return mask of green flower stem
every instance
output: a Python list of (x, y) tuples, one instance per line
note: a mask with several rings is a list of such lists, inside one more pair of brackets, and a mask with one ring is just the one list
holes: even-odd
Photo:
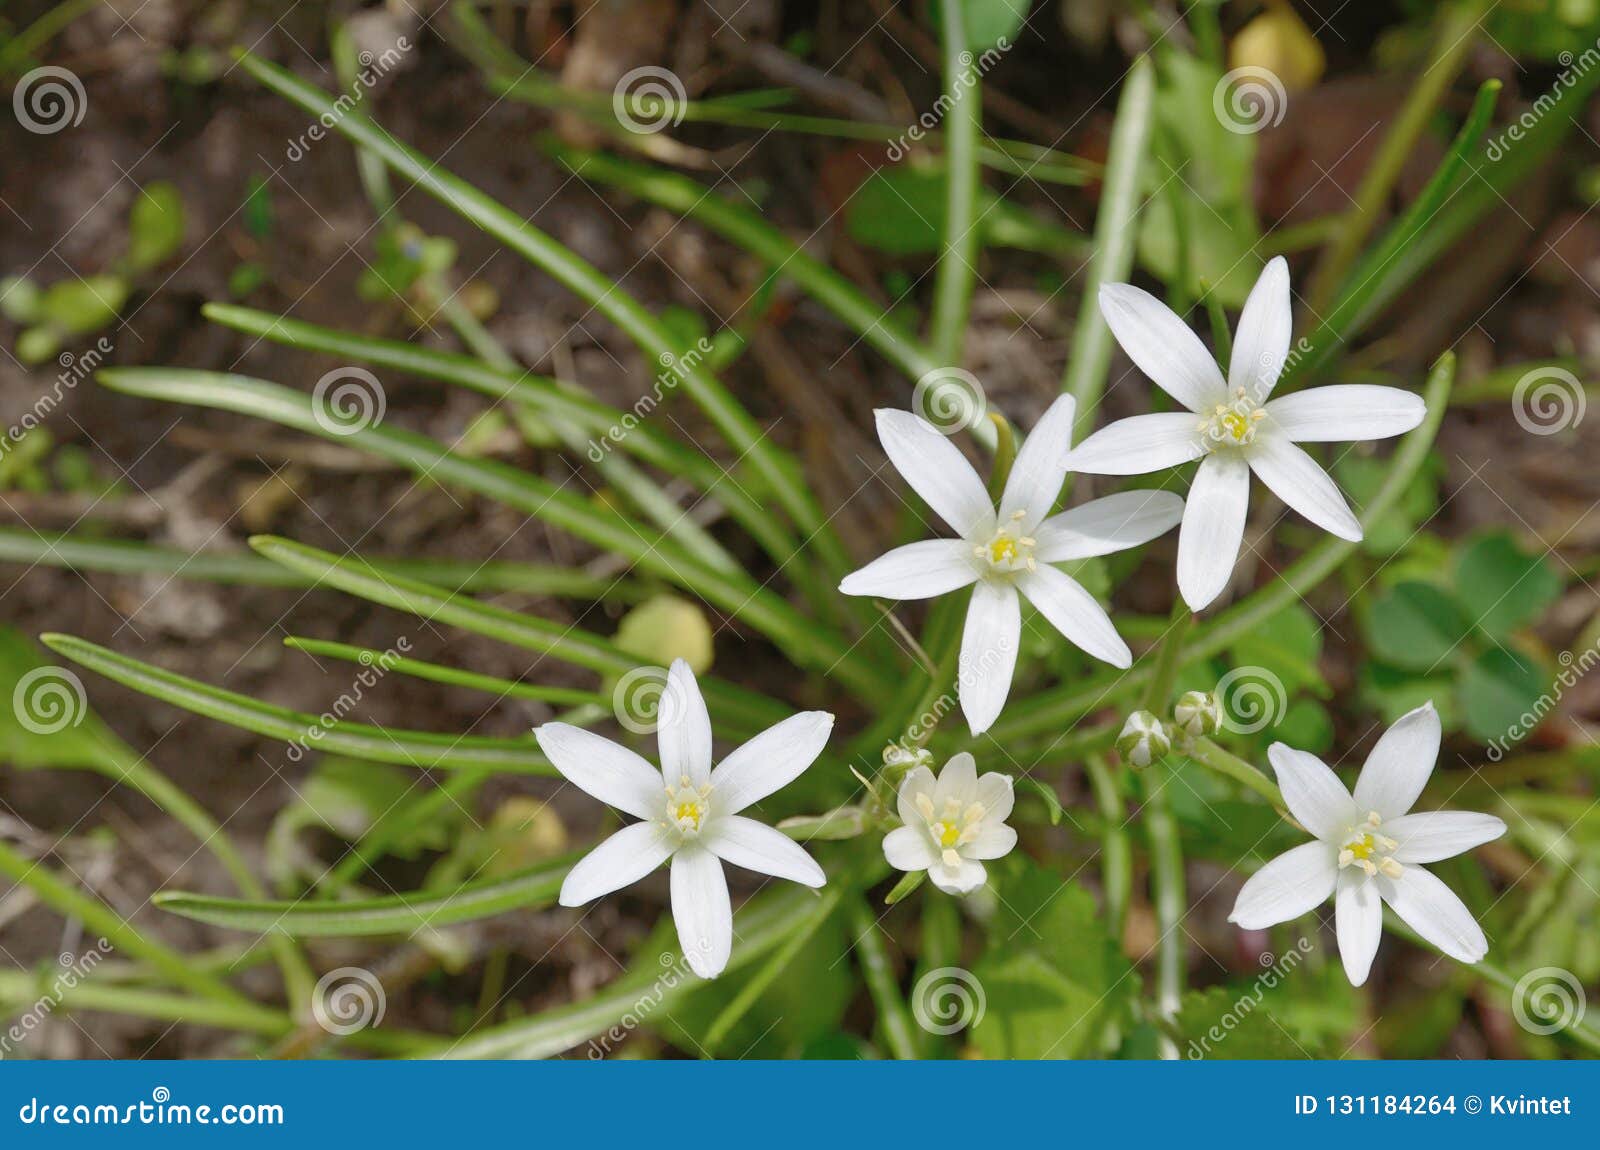
[(1124, 932), (1132, 882), (1132, 855), (1126, 808), (1114, 774), (1101, 753), (1092, 753), (1085, 756), (1083, 762), (1103, 825), (1101, 831), (1101, 871), (1108, 931), (1114, 939), (1120, 940)]
[(1491, 4), (1491, 0), (1466, 0), (1446, 8), (1440, 16), (1436, 53), (1417, 80), (1382, 141), (1355, 194), (1354, 203), (1319, 262), (1307, 289), (1307, 311), (1312, 315), (1324, 314), (1350, 267), (1389, 201), (1404, 165), (1414, 153), (1418, 141), (1462, 67), (1468, 53), (1478, 42), (1477, 28)]
[(503, 697), (513, 697), (565, 706), (590, 705), (609, 708), (611, 699), (597, 692), (573, 688), (551, 687), (515, 681), (416, 659), (393, 656), (386, 652), (344, 644), (294, 636), (284, 638), (284, 646), (312, 655), (370, 666), (381, 662), (389, 671), (437, 683), (463, 687)]
[(1132, 66), (1123, 85), (1109, 145), (1107, 163), (1095, 230), (1095, 250), (1084, 283), (1071, 354), (1061, 387), (1077, 401), (1073, 443), (1080, 442), (1094, 426), (1098, 405), (1109, 371), (1113, 338), (1099, 311), (1098, 293), (1101, 285), (1127, 279), (1133, 264), (1143, 170), (1149, 149), (1155, 102), (1155, 74), (1149, 58), (1142, 56)]
[(976, 150), (982, 122), (981, 82), (967, 43), (965, 5), (962, 0), (940, 0), (945, 95), (951, 103), (946, 117), (946, 198), (942, 252), (936, 270), (929, 336), (937, 358), (952, 366), (961, 364), (965, 332), (982, 243), (977, 219), (980, 184)]
[(185, 956), (149, 938), (100, 900), (80, 891), (43, 864), (19, 854), (0, 840), (0, 873), (29, 888), (41, 901), (66, 917), (79, 919), (88, 930), (103, 938), (124, 955), (147, 962), (151, 968), (175, 985), (189, 990), (206, 999), (241, 1007), (254, 1007), (241, 994), (212, 974), (196, 969)]
[[(1158, 1016), (1169, 1023), (1174, 1020), (1181, 1004), (1185, 976), (1186, 960), (1182, 922), (1186, 909), (1185, 872), (1179, 832), (1164, 791), (1174, 779), (1169, 764), (1164, 760), (1152, 764), (1143, 775), (1147, 785), (1141, 816), (1150, 852), (1150, 878), (1158, 931), (1156, 965), (1156, 1007)], [(1160, 1045), (1162, 1059), (1178, 1058), (1176, 1045), (1164, 1038)]]
[[(1268, 586), (1199, 627), (1182, 652), (1180, 665), (1217, 655), (1287, 606), (1304, 598), (1355, 552), (1358, 544), (1332, 537), (1317, 544)], [(991, 730), (992, 737), (1006, 744), (1022, 736), (1070, 729), (1079, 718), (1097, 708), (1115, 705), (1147, 685), (1152, 670), (1143, 663), (1126, 672), (1092, 678), (1087, 684), (1046, 692), (1015, 706)], [(1407, 489), (1427, 457), (1448, 404), (1455, 371), (1455, 356), (1448, 352), (1437, 361), (1422, 392), (1427, 412), (1422, 423), (1402, 440), (1383, 483), (1359, 517), (1366, 530), (1385, 515)]]
[(671, 366), (680, 383), (736, 452), (747, 457), (768, 493), (807, 538), (823, 566), (838, 578), (849, 570), (848, 558), (805, 484), (795, 483), (793, 460), (774, 446), (769, 437), (719, 381), (685, 353), (674, 334), (658, 319), (592, 265), (522, 219), (520, 215), (397, 140), (376, 124), (337, 115), (326, 92), (247, 52), (239, 60), (261, 83), (313, 115), (329, 115), (334, 129), (380, 157), (394, 171), (544, 271), (619, 327), (653, 362)]
[[(193, 553), (136, 542), (110, 540), (37, 531), (31, 528), (0, 528), (0, 562), (111, 574), (156, 574), (230, 585), (297, 588), (313, 587), (313, 579), (251, 553), (203, 552)], [(502, 561), (400, 559), (351, 556), (378, 571), (432, 582), (454, 591), (508, 592), (559, 598), (636, 602), (646, 597), (647, 590), (635, 581), (594, 575), (569, 567)]]
[(1183, 642), (1194, 622), (1194, 615), (1180, 598), (1175, 604), (1167, 629), (1155, 654), (1155, 660), (1145, 695), (1144, 707), (1165, 722), (1170, 718), (1174, 685), (1181, 666)]
[(1208, 739), (1200, 738), (1194, 740), (1185, 752), (1190, 759), (1216, 773), (1243, 785), (1265, 799), (1289, 821), (1294, 822), (1290, 817), (1279, 787), (1259, 769)]
[(849, 909), (851, 928), (857, 959), (869, 992), (877, 1011), (879, 1025), (890, 1054), (897, 1060), (916, 1060), (919, 1056), (913, 1021), (897, 982), (884, 937), (866, 900), (858, 897), (852, 900)]

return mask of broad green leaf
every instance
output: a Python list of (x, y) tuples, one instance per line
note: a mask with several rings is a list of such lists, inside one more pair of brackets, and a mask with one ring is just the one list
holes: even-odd
[(116, 739), (88, 705), (86, 690), (74, 671), (44, 661), (33, 644), (15, 629), (0, 626), (0, 762), (22, 769), (63, 767), (114, 770), (126, 756), (119, 751)]
[(468, 883), (448, 892), (416, 891), (389, 897), (322, 903), (302, 899), (278, 901), (226, 899), (178, 892), (158, 892), (151, 901), (164, 910), (205, 923), (262, 934), (273, 933), (297, 937), (350, 937), (410, 933), (485, 918), (515, 910), (537, 910), (554, 904), (564, 878), (578, 856), (571, 856), (500, 878)]
[(1234, 667), (1260, 667), (1277, 676), (1288, 694), (1310, 689), (1323, 698), (1331, 697), (1332, 691), (1317, 665), (1323, 646), (1322, 624), (1304, 605), (1295, 602), (1242, 636), (1230, 650), (1230, 660)]
[(1461, 673), (1459, 685), (1459, 704), (1464, 725), (1469, 734), (1481, 740), (1521, 741), (1554, 705), (1548, 694), (1551, 688), (1549, 678), (1535, 661), (1523, 654), (1503, 647), (1494, 647), (1483, 652)]
[(126, 258), (129, 273), (136, 274), (151, 269), (164, 262), (178, 251), (183, 241), (185, 226), (185, 209), (178, 189), (171, 183), (159, 181), (144, 186), (130, 211), (129, 226), (129, 246)]
[(1560, 594), (1563, 580), (1543, 555), (1523, 551), (1507, 531), (1498, 530), (1476, 536), (1458, 545), (1454, 576), (1457, 599), (1474, 623), (1492, 638), (1502, 636), (1515, 628), (1535, 621)]
[(1359, 685), (1362, 702), (1381, 716), (1386, 724), (1390, 724), (1408, 712), (1427, 702), (1434, 702), (1444, 730), (1451, 731), (1460, 729), (1461, 721), (1455, 698), (1453, 669), (1444, 667), (1433, 675), (1418, 675), (1381, 664), (1368, 662), (1361, 668)]
[(1372, 604), (1367, 620), (1367, 642), (1376, 657), (1399, 668), (1424, 671), (1435, 670), (1458, 653), (1471, 633), (1471, 624), (1454, 600), (1445, 592), (1430, 584), (1406, 581), (1381, 596)]
[(1314, 700), (1302, 698), (1292, 701), (1272, 732), (1275, 740), (1284, 742), (1297, 749), (1317, 754), (1325, 753), (1332, 748), (1335, 735), (1333, 720), (1325, 706)]
[(1316, 1055), (1288, 1033), (1272, 1014), (1280, 992), (1266, 989), (1259, 979), (1255, 985), (1218, 986), (1190, 992), (1184, 996), (1176, 1019), (1180, 1057), (1192, 1060), (1291, 1060), (1312, 1058)]
[(115, 321), (127, 299), (131, 287), (121, 278), (111, 274), (60, 281), (45, 289), (38, 302), (37, 310), (41, 322), (56, 331), (70, 336), (91, 333), (107, 326)]

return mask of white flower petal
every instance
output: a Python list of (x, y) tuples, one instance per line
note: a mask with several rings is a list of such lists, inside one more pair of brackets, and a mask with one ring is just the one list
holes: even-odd
[(902, 780), (897, 796), (897, 811), (903, 823), (914, 825), (922, 818), (916, 807), (916, 797), (921, 794), (927, 794), (931, 799), (936, 792), (937, 784), (933, 771), (925, 766), (918, 766), (909, 771)]
[(1250, 467), (1235, 454), (1212, 454), (1202, 462), (1187, 498), (1180, 531), (1177, 562), (1177, 580), (1180, 592), (1191, 610), (1200, 611), (1220, 596), (1232, 575), (1242, 543), (1248, 506)]
[(1492, 815), (1469, 812), (1441, 811), (1406, 815), (1383, 822), (1381, 832), (1399, 843), (1392, 855), (1400, 864), (1425, 864), (1452, 857), (1499, 838), (1507, 829), (1504, 821)]
[(1265, 266), (1246, 301), (1233, 342), (1228, 381), (1230, 391), (1244, 387), (1249, 395), (1259, 400), (1269, 395), (1281, 373), (1288, 354), (1292, 332), (1292, 310), (1288, 267), (1285, 259), (1278, 255)]
[(879, 409), (876, 414), (878, 434), (887, 456), (905, 480), (929, 507), (963, 538), (987, 533), (994, 521), (994, 506), (981, 479), (955, 444), (922, 419), (907, 411)]
[(703, 845), (726, 862), (745, 869), (815, 887), (825, 886), (826, 878), (822, 869), (801, 846), (784, 834), (755, 820), (735, 815), (714, 818), (702, 838)]
[(1358, 541), (1363, 538), (1363, 530), (1332, 478), (1309, 454), (1280, 434), (1267, 433), (1258, 436), (1249, 449), (1249, 466), (1266, 485), (1287, 505), (1318, 526), (1343, 539)]
[(1376, 883), (1357, 869), (1346, 869), (1339, 873), (1335, 904), (1336, 936), (1343, 965), (1351, 985), (1358, 987), (1365, 983), (1377, 950), (1382, 931), (1382, 903)]
[(1066, 472), (1066, 457), (1070, 448), (1076, 400), (1070, 395), (1061, 395), (1052, 403), (1018, 450), (1003, 493), (998, 516), (1002, 523), (1010, 522), (1013, 513), (1020, 511), (1025, 513), (1019, 525), (1020, 534), (1029, 534), (1052, 510), (1059, 496)]
[(982, 862), (961, 858), (955, 867), (950, 867), (939, 861), (929, 868), (929, 878), (939, 889), (951, 894), (966, 894), (983, 886), (986, 881), (986, 869)]
[(886, 859), (894, 868), (908, 872), (931, 869), (938, 861), (938, 856), (928, 835), (918, 827), (906, 824), (891, 831), (883, 839), (883, 848)]
[(1017, 832), (1012, 828), (985, 817), (982, 827), (974, 840), (961, 848), (961, 853), (966, 857), (981, 860), (993, 860), (1007, 855), (1017, 844)]
[(968, 752), (960, 752), (950, 758), (941, 769), (932, 798), (936, 807), (942, 807), (947, 800), (954, 798), (966, 805), (976, 798), (977, 776), (975, 758)]
[(985, 808), (985, 821), (1002, 822), (1008, 817), (1014, 807), (1014, 785), (1011, 777), (997, 772), (983, 774), (977, 781), (976, 788), (977, 799)]
[(1360, 821), (1356, 803), (1332, 769), (1314, 755), (1294, 749), (1281, 742), (1269, 746), (1268, 754), (1289, 811), (1310, 833), (1330, 843), (1340, 842), (1351, 827)]
[(979, 573), (972, 552), (972, 544), (962, 540), (937, 539), (921, 541), (896, 548), (849, 575), (841, 582), (839, 590), (847, 595), (880, 597), (901, 600), (930, 598), (961, 588), (975, 581)]
[(1475, 963), (1487, 954), (1487, 941), (1481, 928), (1463, 902), (1436, 876), (1419, 866), (1411, 866), (1397, 879), (1389, 879), (1380, 875), (1376, 880), (1383, 898), (1410, 927), (1445, 954), (1462, 962)]
[(1400, 817), (1410, 810), (1432, 774), (1440, 749), (1442, 732), (1439, 715), (1430, 701), (1400, 717), (1385, 731), (1368, 755), (1354, 789), (1354, 798), (1362, 813), (1375, 811), (1386, 820)]
[(1248, 930), (1262, 929), (1300, 917), (1319, 906), (1333, 893), (1337, 874), (1336, 851), (1324, 842), (1311, 842), (1291, 849), (1268, 862), (1247, 880), (1240, 890), (1229, 920)]
[(662, 817), (666, 806), (661, 773), (636, 753), (592, 732), (563, 723), (546, 723), (533, 731), (539, 746), (563, 777), (593, 797), (617, 809), (641, 819), (652, 820)]
[(1360, 442), (1386, 438), (1405, 433), (1420, 424), (1427, 411), (1421, 397), (1401, 389), (1372, 385), (1329, 385), (1292, 393), (1269, 403), (1266, 407), (1271, 427), (1288, 439), (1298, 442)]
[(958, 698), (972, 733), (976, 735), (988, 729), (999, 715), (1009, 693), (1020, 643), (1020, 603), (1016, 590), (1008, 585), (981, 580), (975, 585), (965, 621), (958, 673)]
[(1051, 624), (1068, 639), (1092, 656), (1120, 668), (1131, 667), (1131, 651), (1116, 631), (1104, 609), (1084, 588), (1069, 576), (1053, 567), (1042, 565), (1033, 570), (1021, 572), (1017, 577), (1017, 587)]
[(727, 756), (711, 773), (713, 811), (718, 815), (734, 814), (780, 789), (796, 778), (815, 761), (825, 746), (834, 724), (834, 716), (828, 712), (812, 711), (791, 716), (751, 739)]
[(686, 661), (680, 658), (672, 661), (667, 684), (659, 702), (657, 737), (663, 777), (667, 785), (677, 786), (686, 776), (696, 788), (709, 781), (713, 754), (711, 725), (705, 702), (693, 673)]
[(1053, 563), (1107, 555), (1143, 544), (1176, 526), (1183, 516), (1184, 502), (1176, 493), (1156, 490), (1132, 490), (1118, 493), (1094, 500), (1047, 519), (1033, 531), (1036, 542), (1034, 556), (1039, 563)]
[(1182, 319), (1149, 293), (1127, 284), (1105, 284), (1099, 290), (1099, 307), (1115, 338), (1132, 361), (1161, 388), (1192, 412), (1202, 412), (1225, 400), (1225, 385), (1214, 357)]
[(581, 905), (640, 880), (652, 872), (671, 855), (675, 844), (658, 822), (642, 822), (627, 826), (609, 836), (574, 865), (563, 882), (559, 897), (560, 904), (569, 907)]
[(724, 970), (730, 957), (733, 937), (731, 902), (721, 861), (709, 851), (697, 845), (681, 849), (673, 856), (670, 880), (672, 909), (681, 949), (693, 972), (705, 979), (715, 978)]
[(1205, 452), (1196, 417), (1189, 413), (1164, 412), (1130, 417), (1114, 422), (1092, 434), (1068, 454), (1066, 464), (1068, 471), (1106, 475), (1140, 475), (1183, 464), (1200, 458)]

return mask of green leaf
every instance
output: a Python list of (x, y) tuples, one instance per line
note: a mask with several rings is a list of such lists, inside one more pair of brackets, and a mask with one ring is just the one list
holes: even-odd
[(1536, 725), (1550, 705), (1547, 700), (1541, 708), (1541, 701), (1550, 689), (1549, 679), (1533, 659), (1503, 647), (1495, 647), (1483, 652), (1461, 674), (1459, 686), (1460, 707), (1466, 731), (1474, 737), (1484, 741), (1496, 740), (1519, 741)]
[(1378, 663), (1367, 663), (1361, 668), (1359, 686), (1362, 703), (1375, 711), (1389, 724), (1426, 702), (1433, 702), (1439, 713), (1443, 730), (1451, 731), (1460, 729), (1460, 716), (1455, 702), (1454, 675), (1450, 669), (1442, 668), (1438, 674), (1420, 676)]
[(160, 181), (145, 186), (131, 209), (129, 221), (129, 245), (126, 260), (130, 274), (137, 274), (161, 264), (177, 252), (183, 241), (185, 226), (185, 212), (180, 193), (172, 183)]
[(89, 707), (83, 683), (72, 670), (46, 662), (31, 642), (13, 628), (0, 627), (0, 760), (19, 769), (50, 768), (83, 768), (113, 770), (120, 762), (115, 739)]
[(1522, 551), (1508, 531), (1498, 530), (1475, 536), (1459, 545), (1454, 580), (1458, 600), (1479, 628), (1492, 637), (1501, 637), (1515, 628), (1536, 620), (1561, 593), (1563, 580), (1542, 555)]
[(1001, 903), (989, 927), (987, 952), (971, 973), (981, 990), (984, 1013), (969, 1032), (972, 1043), (987, 1058), (1071, 1058), (1098, 1051), (1108, 1027), (1126, 1020), (1138, 986), (1131, 967), (1110, 935), (1093, 896), (1076, 882), (1063, 883), (1057, 874), (1024, 861), (1011, 865), (1001, 879)]
[(115, 321), (127, 299), (131, 287), (120, 276), (98, 275), (80, 279), (76, 278), (56, 283), (45, 289), (38, 302), (38, 314), (41, 322), (61, 333), (70, 336), (86, 334), (102, 329)]
[[(1361, 546), (1366, 553), (1378, 556), (1389, 556), (1406, 548), (1415, 539), (1418, 527), (1430, 518), (1439, 505), (1438, 479), (1444, 468), (1443, 460), (1431, 452), (1416, 477), (1390, 509), (1367, 526)], [(1383, 484), (1390, 467), (1388, 459), (1352, 452), (1343, 456), (1334, 466), (1340, 485), (1354, 506), (1366, 507)]]
[[(859, 244), (895, 255), (925, 254), (941, 249), (946, 226), (948, 176), (941, 165), (901, 165), (878, 169), (864, 180), (846, 206), (847, 233)], [(1056, 255), (1082, 253), (1088, 244), (1081, 234), (1044, 220), (988, 190), (980, 190), (978, 201), (979, 229), (985, 245)]]
[(1323, 647), (1322, 626), (1317, 617), (1301, 604), (1295, 602), (1240, 637), (1229, 650), (1230, 660), (1234, 667), (1260, 667), (1275, 675), (1289, 693), (1310, 689), (1325, 699), (1333, 692), (1317, 665)]
[(42, 293), (41, 289), (30, 279), (20, 276), (0, 277), (0, 315), (18, 324), (29, 325), (39, 322), (39, 310)]
[(1214, 987), (1187, 993), (1182, 1000), (1176, 1020), (1179, 1050), (1182, 1057), (1193, 1060), (1299, 1060), (1315, 1057), (1301, 1042), (1297, 1041), (1271, 1015), (1275, 995), (1258, 980), (1255, 985)]
[(1310, 699), (1297, 699), (1290, 704), (1283, 717), (1273, 730), (1274, 738), (1297, 749), (1317, 754), (1325, 753), (1332, 748), (1335, 734), (1333, 721), (1325, 705)]
[(352, 937), (391, 934), (402, 934), (490, 917), (507, 911), (540, 909), (554, 904), (564, 878), (578, 856), (572, 856), (500, 878), (465, 884), (449, 892), (415, 891), (390, 897), (323, 903), (302, 899), (279, 901), (227, 899), (179, 892), (160, 892), (153, 897), (154, 905), (185, 918), (238, 930), (301, 937)]
[(1471, 633), (1471, 624), (1455, 601), (1438, 587), (1423, 582), (1405, 582), (1396, 586), (1373, 603), (1367, 618), (1367, 641), (1377, 658), (1400, 668), (1431, 671), (1455, 655)]
[[(967, 46), (976, 55), (1003, 45), (1009, 48), (1025, 24), (1034, 0), (963, 0), (963, 9)], [(941, 9), (936, 0), (929, 0), (924, 6), (930, 22), (936, 31), (943, 28)]]

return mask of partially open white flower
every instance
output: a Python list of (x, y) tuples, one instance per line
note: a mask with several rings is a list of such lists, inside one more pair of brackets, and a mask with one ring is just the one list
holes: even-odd
[(1287, 807), (1318, 840), (1289, 850), (1264, 866), (1243, 885), (1229, 919), (1246, 929), (1259, 929), (1302, 916), (1334, 894), (1336, 934), (1345, 971), (1353, 986), (1364, 984), (1379, 943), (1384, 901), (1421, 936), (1452, 958), (1474, 964), (1488, 952), (1485, 936), (1469, 910), (1449, 888), (1421, 865), (1449, 858), (1500, 837), (1507, 828), (1498, 817), (1471, 812), (1408, 813), (1430, 777), (1440, 748), (1441, 722), (1431, 702), (1399, 718), (1373, 746), (1352, 795), (1329, 767), (1312, 755), (1275, 742), (1268, 751)]
[(660, 702), (658, 736), (660, 772), (634, 752), (599, 735), (568, 724), (550, 722), (534, 730), (541, 749), (566, 779), (604, 803), (641, 820), (614, 833), (572, 867), (558, 897), (563, 906), (578, 906), (646, 877), (670, 857), (672, 909), (682, 949), (693, 972), (714, 979), (726, 966), (732, 946), (732, 910), (722, 862), (818, 888), (825, 884), (825, 873), (803, 849), (784, 834), (738, 813), (792, 781), (814, 762), (827, 742), (835, 718), (829, 713), (812, 711), (793, 715), (745, 743), (714, 768), (711, 726), (705, 703), (687, 662), (674, 661)]
[(898, 793), (898, 813), (904, 825), (888, 833), (882, 845), (889, 864), (906, 872), (926, 870), (934, 884), (950, 894), (966, 894), (983, 885), (987, 878), (983, 860), (998, 859), (1011, 851), (1017, 842), (1016, 830), (1004, 824), (1014, 804), (1012, 778), (998, 773), (977, 774), (973, 756), (965, 751), (949, 759), (937, 778), (928, 767), (916, 767), (903, 778)]
[(1138, 416), (1118, 421), (1089, 436), (1067, 459), (1070, 470), (1107, 475), (1145, 474), (1196, 460), (1202, 461), (1188, 496), (1179, 539), (1177, 581), (1186, 603), (1196, 612), (1216, 600), (1231, 576), (1243, 538), (1251, 471), (1291, 508), (1342, 539), (1361, 540), (1363, 530), (1329, 474), (1296, 443), (1365, 441), (1400, 435), (1421, 423), (1426, 409), (1420, 397), (1400, 389), (1369, 385), (1332, 385), (1298, 392), (1267, 402), (1289, 355), (1292, 317), (1287, 263), (1279, 256), (1268, 263), (1246, 301), (1234, 341), (1226, 382), (1215, 360), (1187, 324), (1153, 296), (1129, 284), (1103, 284), (1098, 295), (1102, 314), (1123, 349), (1140, 369), (1187, 410)]
[(877, 431), (888, 457), (906, 481), (961, 538), (923, 541), (897, 548), (843, 579), (840, 589), (844, 594), (902, 599), (928, 598), (973, 585), (960, 654), (957, 695), (973, 734), (989, 729), (1008, 697), (1020, 643), (1021, 613), (1019, 594), (1026, 597), (1055, 628), (1090, 655), (1122, 668), (1131, 665), (1131, 653), (1098, 603), (1078, 582), (1050, 564), (1108, 554), (1142, 544), (1170, 529), (1182, 518), (1182, 498), (1170, 492), (1141, 490), (1118, 493), (1051, 516), (1064, 480), (1075, 406), (1071, 396), (1058, 397), (1019, 449), (997, 510), (981, 478), (953, 443), (915, 414), (896, 410), (877, 411)]

